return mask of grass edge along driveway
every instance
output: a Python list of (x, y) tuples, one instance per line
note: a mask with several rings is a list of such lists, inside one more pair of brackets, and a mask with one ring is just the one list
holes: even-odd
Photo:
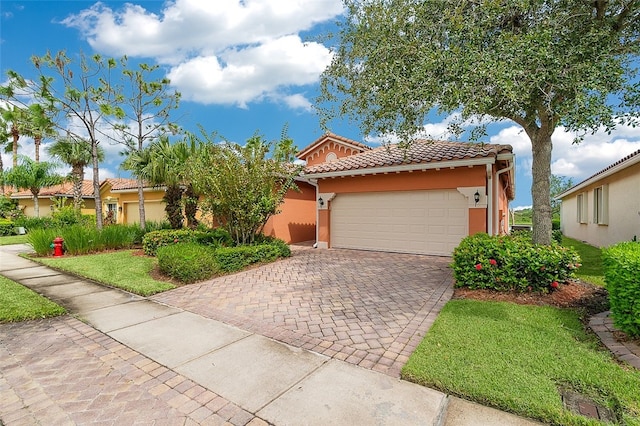
[(73, 256), (54, 258), (30, 258), (30, 259), (48, 266), (99, 282), (110, 286), (118, 288), (143, 296), (149, 296), (157, 293), (175, 288), (173, 284), (153, 279), (149, 274), (158, 262), (156, 258), (133, 255), (133, 250), (118, 251), (78, 256)]
[(62, 307), (22, 285), (3, 276), (0, 276), (0, 323), (14, 322), (52, 317), (65, 314), (66, 310)]
[(640, 425), (640, 371), (617, 363), (608, 351), (602, 350), (595, 336), (585, 332), (578, 311), (544, 306), (526, 306), (505, 302), (489, 302), (470, 300), (451, 300), (443, 309), (425, 337), (401, 371), (404, 379), (448, 393), (524, 416), (562, 425), (598, 425), (598, 421), (577, 415), (564, 408), (559, 390), (563, 388), (576, 391), (591, 398), (599, 405), (605, 406), (617, 413), (620, 423), (628, 425)]

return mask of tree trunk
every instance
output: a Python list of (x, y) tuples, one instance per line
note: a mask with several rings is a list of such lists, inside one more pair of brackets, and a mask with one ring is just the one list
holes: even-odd
[(168, 221), (170, 222), (172, 229), (181, 229), (183, 224), (182, 202), (181, 202), (183, 190), (177, 185), (167, 185), (164, 198), (163, 199), (166, 204), (165, 209)]
[(79, 212), (81, 210), (82, 200), (82, 189), (84, 177), (84, 168), (81, 166), (73, 166), (72, 170), (73, 180), (74, 188), (73, 186), (74, 205), (74, 209)]
[(40, 149), (42, 138), (41, 136), (34, 136), (35, 157), (35, 162), (38, 163), (39, 163), (40, 159)]
[(38, 194), (36, 193), (32, 193), (34, 202), (34, 211), (35, 217), (40, 217), (39, 212), (39, 203)]
[(15, 127), (12, 127), (11, 131), (13, 139), (12, 148), (12, 153), (13, 167), (17, 167), (18, 147), (18, 141), (20, 136), (19, 133)]
[(198, 221), (196, 218), (198, 207), (198, 196), (196, 195), (192, 184), (188, 184), (185, 193), (185, 214), (187, 221), (187, 227), (191, 229), (195, 229), (198, 225)]
[(91, 146), (92, 150), (93, 176), (94, 197), (95, 201), (96, 221), (96, 226), (98, 230), (102, 230), (103, 226), (102, 205), (100, 191), (99, 168), (98, 142), (92, 138)]
[(551, 158), (552, 150), (551, 131), (540, 130), (531, 133), (527, 132), (531, 138), (533, 163), (532, 164), (532, 171), (533, 181), (531, 189), (533, 204), (533, 231), (532, 238), (534, 243), (539, 244), (550, 245), (552, 237), (552, 213), (550, 197)]
[(5, 196), (5, 187), (3, 163), (2, 158), (1, 151), (0, 154), (0, 196)]
[(144, 193), (143, 191), (144, 187), (144, 183), (142, 179), (138, 178), (137, 181), (138, 197), (139, 209), (140, 227), (142, 230), (146, 229), (145, 207), (144, 200)]

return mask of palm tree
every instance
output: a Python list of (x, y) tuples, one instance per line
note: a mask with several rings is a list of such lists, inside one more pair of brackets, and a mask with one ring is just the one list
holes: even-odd
[[(74, 208), (79, 211), (82, 203), (82, 186), (84, 179), (84, 168), (88, 165), (92, 163), (92, 157), (91, 146), (87, 141), (81, 140), (79, 141), (69, 137), (64, 138), (59, 138), (46, 150), (50, 155), (71, 166), (71, 178), (73, 185)], [(104, 160), (104, 150), (100, 147), (98, 147), (99, 162)]]
[(62, 177), (54, 172), (56, 166), (54, 163), (46, 162), (37, 163), (26, 156), (21, 156), (20, 163), (11, 169), (6, 173), (6, 181), (18, 188), (24, 188), (29, 189), (33, 197), (34, 203), (35, 216), (39, 218), (39, 203), (38, 196), (42, 188), (58, 184), (64, 181)]
[(39, 163), (40, 157), (40, 148), (43, 137), (53, 136), (55, 135), (54, 128), (54, 124), (48, 116), (44, 108), (39, 104), (33, 104), (28, 107), (27, 118), (24, 128), (23, 133), (30, 136), (34, 139), (35, 151), (35, 161)]
[(182, 213), (182, 197), (184, 190), (182, 186), (183, 180), (184, 168), (190, 153), (189, 148), (184, 140), (171, 145), (168, 137), (164, 136), (141, 151), (131, 151), (122, 166), (125, 170), (130, 170), (138, 178), (146, 181), (153, 185), (158, 186), (164, 185), (166, 187), (164, 197), (165, 209), (169, 221), (173, 229), (180, 229), (183, 224), (184, 217)]
[(18, 165), (18, 141), (22, 132), (24, 131), (24, 126), (26, 115), (23, 109), (13, 106), (9, 106), (6, 108), (1, 108), (1, 116), (5, 123), (9, 124), (10, 133), (12, 137), (12, 139), (13, 168)]
[(2, 153), (6, 152), (10, 152), (12, 144), (11, 137), (9, 130), (4, 121), (0, 117), (0, 196), (5, 196), (5, 191), (4, 193), (5, 188), (4, 167), (2, 157)]

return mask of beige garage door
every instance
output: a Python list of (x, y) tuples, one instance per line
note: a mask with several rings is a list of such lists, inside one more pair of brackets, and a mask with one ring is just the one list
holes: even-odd
[[(166, 220), (165, 206), (164, 202), (158, 201), (145, 201), (145, 217), (146, 221), (153, 221), (158, 222)], [(137, 202), (133, 202), (129, 203), (125, 203), (126, 213), (126, 224), (140, 223), (139, 207)]]
[(348, 194), (339, 194), (331, 201), (331, 247), (346, 248), (449, 256), (462, 239), (468, 235), (468, 203), (466, 198), (456, 190), (437, 190), (432, 191), (406, 191)]

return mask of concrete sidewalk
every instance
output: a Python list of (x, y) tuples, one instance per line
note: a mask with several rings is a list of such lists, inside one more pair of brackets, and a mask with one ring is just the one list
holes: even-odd
[[(25, 246), (0, 246), (0, 273), (63, 305), (87, 326), (68, 316), (64, 320), (46, 320), (42, 326), (29, 322), (22, 324), (0, 325), (0, 348), (8, 354), (6, 365), (0, 360), (0, 402), (0, 417), (5, 424), (28, 424), (29, 420), (43, 421), (32, 408), (34, 389), (47, 390), (50, 383), (26, 361), (29, 341), (24, 335), (27, 329), (39, 334), (55, 328), (77, 336), (73, 342), (83, 342), (87, 357), (100, 355), (99, 361), (120, 372), (123, 380), (130, 376), (127, 383), (140, 387), (127, 390), (130, 399), (137, 392), (145, 392), (149, 397), (143, 405), (166, 409), (156, 424), (224, 424), (327, 425), (520, 425), (539, 424), (503, 412), (448, 396), (440, 392), (276, 341), (190, 312), (160, 304), (120, 290), (112, 289), (53, 270), (18, 256)], [(82, 395), (83, 387), (92, 386), (111, 397), (99, 399), (99, 394), (79, 400), (87, 404), (59, 403), (49, 398), (61, 420), (67, 418), (69, 423), (122, 424), (133, 415), (122, 394), (105, 388), (101, 374), (88, 369), (95, 377), (82, 377), (75, 389), (68, 383), (65, 395)], [(33, 383), (31, 390), (16, 389), (24, 379), (16, 380), (17, 369)], [(55, 370), (57, 356), (64, 357), (64, 350), (46, 354), (52, 358), (47, 365)], [(105, 415), (105, 406), (124, 404), (109, 417)], [(47, 333), (51, 347), (63, 344)], [(141, 410), (138, 420), (151, 422)], [(112, 389), (125, 387), (121, 380)], [(70, 369), (60, 358), (60, 365)]]

